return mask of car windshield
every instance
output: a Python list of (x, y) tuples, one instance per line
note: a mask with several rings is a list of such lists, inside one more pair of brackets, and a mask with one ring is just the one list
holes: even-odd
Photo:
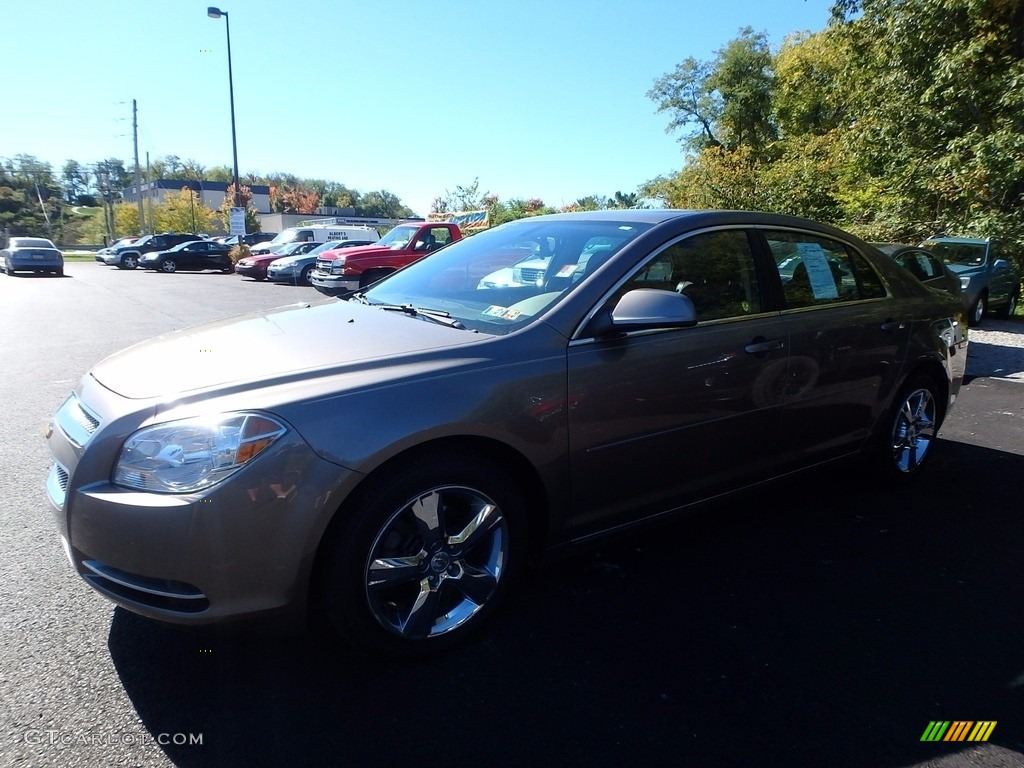
[(986, 245), (982, 243), (970, 243), (939, 241), (927, 241), (921, 245), (930, 251), (947, 264), (970, 266), (980, 266), (985, 264), (986, 252)]
[(337, 247), (341, 244), (341, 241), (328, 241), (318, 246), (304, 255), (312, 256)]
[(414, 235), (419, 231), (419, 226), (396, 226), (375, 244), (393, 249), (400, 249), (405, 248)]
[(444, 315), (457, 327), (490, 334), (503, 335), (522, 327), (573, 291), (578, 284), (613, 254), (648, 228), (645, 224), (603, 221), (532, 220), (524, 219), (461, 240), (396, 273), (354, 299), (374, 305), (409, 308), (423, 314)]

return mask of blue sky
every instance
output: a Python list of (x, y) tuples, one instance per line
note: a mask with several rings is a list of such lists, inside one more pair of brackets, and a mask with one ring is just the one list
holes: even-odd
[[(569, 0), (333, 2), (306, 0), (228, 0), (221, 7), (230, 15), (240, 173), (286, 172), (337, 181), (361, 192), (386, 188), (421, 215), (434, 197), (479, 178), (481, 189), (505, 199), (538, 197), (557, 208), (586, 195), (635, 191), (644, 181), (679, 169), (682, 155), (676, 138), (663, 132), (668, 120), (645, 95), (655, 80), (688, 56), (708, 60), (746, 25), (766, 33), (775, 48), (792, 32), (825, 28), (832, 0)], [(26, 153), (52, 163), (57, 174), (67, 158), (89, 163), (109, 157), (132, 159), (131, 99), (138, 100), (140, 153), (156, 157), (171, 154), (209, 166), (232, 164), (225, 23), (208, 17), (206, 0), (51, 0), (3, 3), (4, 58), (10, 68), (1, 90), (0, 157)]]

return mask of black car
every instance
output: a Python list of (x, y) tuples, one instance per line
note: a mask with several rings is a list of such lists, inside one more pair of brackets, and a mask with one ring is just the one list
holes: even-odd
[(234, 267), (229, 255), (231, 246), (207, 240), (198, 240), (181, 244), (169, 250), (146, 254), (139, 262), (139, 266), (168, 273), (183, 270), (197, 271), (216, 270), (227, 273), (233, 272)]
[(279, 233), (273, 232), (254, 232), (241, 235), (237, 235), (219, 238), (219, 241), (229, 246), (233, 246), (241, 244), (252, 246), (257, 244), (271, 241)]
[(906, 270), (928, 287), (943, 291), (965, 302), (967, 309), (966, 298), (962, 295), (960, 278), (933, 253), (922, 247), (895, 243), (877, 243), (870, 243)]
[(124, 269), (134, 270), (138, 267), (143, 254), (165, 251), (186, 242), (196, 241), (201, 239), (198, 235), (191, 233), (164, 232), (156, 234), (144, 236), (130, 243), (113, 247), (105, 254), (103, 259), (104, 263)]

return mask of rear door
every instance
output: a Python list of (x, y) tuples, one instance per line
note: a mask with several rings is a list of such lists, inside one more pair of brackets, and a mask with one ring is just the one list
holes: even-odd
[(657, 513), (688, 498), (707, 495), (709, 487), (726, 487), (737, 478), (775, 465), (782, 403), (780, 384), (787, 370), (786, 327), (778, 312), (767, 310), (751, 242), (745, 229), (731, 228), (704, 232), (672, 241), (648, 258), (603, 304), (609, 306), (630, 289), (649, 288), (681, 292), (693, 298), (700, 324), (693, 328), (637, 332), (616, 338), (578, 338), (570, 343), (568, 358), (568, 401), (574, 522), (583, 535)]
[(902, 317), (898, 300), (889, 297), (882, 281), (866, 259), (852, 244), (814, 233), (798, 231), (764, 229), (759, 232), (778, 269), (775, 278), (781, 286), (784, 305), (782, 316), (790, 346), (782, 421), (780, 450), (790, 459), (799, 460), (811, 453), (825, 457), (851, 450), (867, 437), (888, 395), (900, 376), (900, 364), (911, 333), (910, 323)]

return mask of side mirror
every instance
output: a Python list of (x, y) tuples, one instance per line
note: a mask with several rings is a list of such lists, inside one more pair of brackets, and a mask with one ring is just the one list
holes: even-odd
[(637, 330), (691, 327), (697, 324), (698, 320), (695, 308), (691, 300), (684, 295), (671, 291), (643, 288), (628, 291), (610, 310), (605, 310), (595, 316), (591, 324), (591, 332), (595, 335), (619, 334)]
[(1009, 263), (1006, 259), (998, 258), (993, 263), (993, 270), (997, 272), (1009, 271)]

